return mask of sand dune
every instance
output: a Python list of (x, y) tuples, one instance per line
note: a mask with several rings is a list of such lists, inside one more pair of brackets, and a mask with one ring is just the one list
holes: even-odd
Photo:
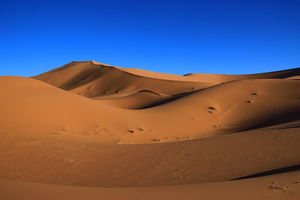
[(295, 200), (299, 200), (300, 187), (299, 180), (300, 176), (299, 172), (294, 172), (264, 177), (234, 181), (220, 182), (201, 184), (197, 184), (163, 187), (141, 187), (119, 188), (105, 188), (83, 187), (79, 187), (56, 185), (51, 185), (34, 183), (9, 181), (0, 181), (0, 192), (4, 199), (15, 199), (19, 200), (38, 199), (52, 200), (57, 199), (91, 200), (106, 199), (117, 200), (121, 199), (128, 200), (140, 200), (141, 198), (146, 200), (157, 199), (171, 199), (178, 200), (187, 199), (191, 200), (206, 199), (223, 199), (264, 200), (268, 199), (279, 200), (286, 199)]
[(92, 99), (99, 100), (101, 100), (102, 103), (104, 103), (118, 107), (128, 109), (141, 109), (154, 106), (165, 103), (179, 97), (183, 95), (184, 94), (174, 95), (168, 95), (154, 92), (150, 90), (143, 90), (139, 91), (135, 92), (137, 93), (130, 94), (123, 96), (116, 96), (112, 95), (101, 97), (97, 97)]
[[(121, 145), (113, 144), (100, 145), (96, 140), (86, 140), (77, 138), (55, 137), (30, 135), (25, 138), (21, 138), (13, 135), (5, 134), (1, 135), (1, 151), (0, 155), (5, 165), (1, 165), (1, 178), (13, 180), (22, 180), (46, 183), (65, 184), (69, 185), (90, 186), (115, 187), (169, 185), (186, 184), (228, 180), (300, 164), (300, 158), (299, 145), (300, 137), (298, 128), (292, 132), (288, 129), (276, 129), (244, 132), (197, 140), (193, 140), (171, 143), (173, 142), (154, 144), (126, 144)], [(34, 163), (33, 160), (39, 160), (39, 163)]]
[[(148, 193), (148, 199), (159, 198), (148, 191), (155, 191), (162, 197), (178, 193), (177, 199), (188, 191), (195, 197), (212, 198), (209, 193), (197, 191), (203, 187), (212, 192), (223, 191), (224, 195), (214, 196), (214, 199), (230, 199), (229, 193), (236, 187), (242, 189), (245, 194), (261, 199), (269, 195), (270, 199), (300, 198), (299, 189), (294, 182), (299, 182), (300, 148), (300, 95), (299, 68), (268, 73), (245, 75), (226, 75), (192, 74), (183, 76), (158, 73), (135, 69), (117, 67), (98, 63), (94, 61), (72, 62), (61, 67), (34, 77), (0, 76), (1, 105), (0, 109), (3, 113), (0, 118), (0, 170), (1, 186), (9, 185), (17, 190), (23, 185), (30, 188), (36, 187), (46, 191), (60, 190), (73, 191), (71, 187), (61, 185), (108, 187), (114, 192), (122, 190), (114, 187), (131, 187), (126, 190), (126, 198), (136, 191)], [(269, 182), (274, 179), (290, 183), (279, 190)], [(102, 189), (95, 189), (95, 195), (108, 195), (108, 198), (118, 198)], [(242, 188), (251, 187), (256, 184), (270, 188), (264, 189), (258, 187), (256, 192)], [(22, 182), (12, 182), (4, 180), (57, 184), (52, 186)], [(263, 176), (250, 179), (244, 177), (265, 173)], [(281, 191), (280, 195), (273, 195), (274, 190)], [(78, 189), (85, 193), (89, 193), (89, 189)], [(290, 172), (276, 171), (284, 168)], [(265, 175), (272, 172), (277, 174), (270, 176)], [(244, 196), (242, 191), (237, 197)], [(144, 190), (138, 186), (147, 186)], [(165, 191), (177, 191), (170, 194)], [(183, 189), (178, 192), (178, 187)]]
[(121, 68), (103, 64), (98, 64), (93, 61), (89, 62), (73, 62), (51, 71), (34, 77), (35, 78), (69, 91), (88, 97), (94, 97), (119, 93), (132, 93), (133, 91), (148, 90), (159, 93), (172, 94), (176, 94), (203, 88), (204, 88), (212, 84), (202, 82), (194, 82), (181, 76), (176, 76), (167, 80), (169, 76), (165, 77), (155, 76), (148, 76), (148, 72), (139, 73), (137, 74), (132, 72), (132, 70), (128, 70)]
[(294, 68), (296, 69), (285, 70), (272, 72), (264, 73), (253, 74), (241, 75), (232, 75), (212, 74), (208, 74), (194, 73), (186, 74), (185, 76), (189, 77), (194, 80), (200, 80), (206, 82), (218, 84), (217, 83), (232, 81), (234, 80), (253, 79), (282, 79), (289, 78), (295, 76), (299, 76), (300, 74), (300, 69), (298, 68)]

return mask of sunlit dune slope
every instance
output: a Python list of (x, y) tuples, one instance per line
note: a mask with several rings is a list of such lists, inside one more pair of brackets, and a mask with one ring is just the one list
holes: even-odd
[(59, 135), (51, 137), (47, 136), (38, 136), (30, 133), (25, 135), (9, 134), (1, 134), (0, 145), (1, 149), (0, 156), (1, 160), (0, 171), (0, 178), (4, 179), (30, 181), (46, 183), (64, 184), (86, 186), (102, 186), (106, 187), (171, 185), (197, 183), (228, 180), (300, 164), (300, 152), (298, 148), (300, 144), (299, 128), (292, 129), (264, 129), (257, 131), (250, 131), (207, 138), (203, 139), (153, 144), (100, 144), (95, 140), (85, 140), (78, 138), (63, 137)]

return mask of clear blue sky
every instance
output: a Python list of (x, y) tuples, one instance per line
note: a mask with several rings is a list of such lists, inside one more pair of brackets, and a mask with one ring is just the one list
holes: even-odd
[(126, 67), (140, 68), (153, 71), (183, 74), (191, 72), (236, 74), (260, 72), (300, 67), (300, 0), (241, 0), (237, 1), (215, 0), (119, 0), (76, 0), (70, 1), (58, 0), (1, 0), (0, 9), (0, 75), (14, 75), (29, 76), (44, 72), (72, 61), (81, 60), (94, 60), (108, 64)]

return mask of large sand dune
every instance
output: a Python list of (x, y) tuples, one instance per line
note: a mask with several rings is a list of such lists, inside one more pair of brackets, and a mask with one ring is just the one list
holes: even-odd
[[(135, 69), (117, 67), (98, 63), (94, 61), (73, 62), (48, 72), (32, 77), (2, 76), (0, 80), (1, 101), (0, 134), (0, 188), (11, 188), (0, 193), (6, 199), (23, 199), (13, 193), (19, 191), (30, 199), (39, 198), (40, 193), (34, 189), (52, 193), (56, 191), (63, 191), (60, 198), (84, 199), (79, 196), (91, 199), (103, 196), (108, 199), (140, 199), (140, 194), (146, 194), (143, 199), (181, 199), (185, 197), (189, 199), (209, 198), (214, 199), (300, 199), (300, 174), (300, 93), (300, 68), (267, 73), (243, 75), (190, 74), (183, 76), (158, 73)], [(117, 192), (124, 195), (114, 195)]]

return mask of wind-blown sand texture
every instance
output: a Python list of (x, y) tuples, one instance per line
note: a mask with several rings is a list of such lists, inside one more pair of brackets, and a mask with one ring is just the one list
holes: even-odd
[(72, 62), (54, 70), (32, 77), (0, 76), (1, 101), (0, 106), (0, 199), (161, 199), (300, 199), (300, 68), (266, 73), (246, 75), (192, 74), (180, 76), (112, 66), (91, 61)]

